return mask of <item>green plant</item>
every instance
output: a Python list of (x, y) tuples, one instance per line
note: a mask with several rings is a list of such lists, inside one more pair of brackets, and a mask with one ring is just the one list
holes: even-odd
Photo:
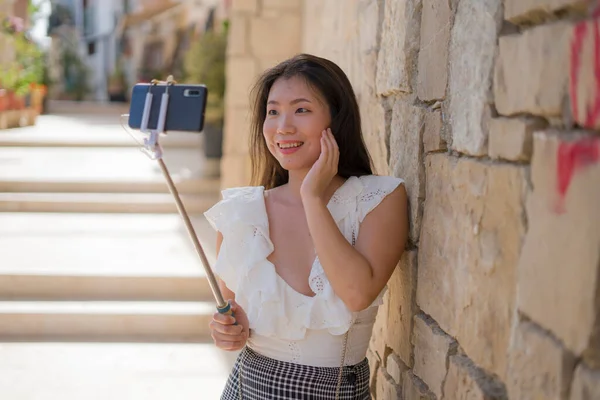
[(127, 84), (125, 74), (121, 66), (121, 62), (118, 62), (113, 72), (109, 77), (109, 83), (108, 81), (109, 91), (112, 89), (123, 91)]
[(208, 94), (206, 113), (206, 122), (218, 126), (223, 125), (224, 113), (225, 73), (227, 35), (227, 23), (221, 31), (208, 31), (201, 35), (190, 47), (184, 58), (185, 81), (188, 83), (205, 84), (208, 89)]
[(1, 83), (4, 88), (14, 92), (20, 96), (26, 95), (30, 91), (30, 87), (35, 84), (42, 84), (44, 80), (45, 55), (34, 42), (30, 41), (24, 34), (15, 34), (13, 43), (15, 48), (15, 60), (6, 66), (0, 77)]
[(61, 63), (63, 70), (63, 76), (65, 87), (64, 89), (66, 93), (74, 96), (76, 100), (83, 100), (85, 96), (89, 91), (88, 83), (89, 71), (87, 67), (83, 62), (76, 51), (75, 51), (68, 46), (62, 48), (61, 59)]

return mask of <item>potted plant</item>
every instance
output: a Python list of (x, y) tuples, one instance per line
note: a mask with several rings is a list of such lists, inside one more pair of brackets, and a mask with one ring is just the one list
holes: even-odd
[(123, 102), (127, 101), (125, 93), (126, 93), (127, 84), (125, 74), (121, 67), (119, 62), (116, 67), (114, 72), (110, 76), (108, 82), (108, 87), (107, 89), (109, 96), (110, 101), (114, 101)]
[(0, 112), (6, 111), (8, 108), (8, 94), (6, 90), (4, 89), (0, 89)]
[(208, 87), (208, 96), (205, 117), (205, 135), (204, 150), (206, 158), (222, 158), (222, 152), (224, 109), (225, 77), (225, 70), (227, 35), (227, 22), (225, 22), (221, 31), (205, 31), (192, 45), (184, 58), (185, 81), (189, 83), (204, 84)]

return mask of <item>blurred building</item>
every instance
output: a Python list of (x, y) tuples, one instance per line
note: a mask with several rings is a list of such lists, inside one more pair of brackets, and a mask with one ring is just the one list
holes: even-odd
[[(2, 0), (0, 3), (0, 22), (4, 23), (6, 21), (16, 18), (20, 19), (20, 23), (26, 26), (28, 22), (27, 8), (28, 0)], [(13, 39), (11, 36), (0, 31), (0, 68), (3, 66), (8, 64), (14, 60), (14, 50)]]
[(53, 38), (52, 55), (57, 96), (64, 92), (72, 91), (73, 82), (65, 82), (61, 75), (66, 76), (67, 81), (78, 80), (69, 77), (69, 70), (64, 65), (65, 60), (64, 53), (66, 48), (80, 57), (86, 70), (81, 71), (87, 84), (87, 98), (95, 100), (126, 100), (131, 86), (140, 81), (148, 81), (154, 78), (164, 78), (171, 73), (177, 77), (182, 74), (184, 54), (194, 36), (212, 28), (226, 18), (227, 2), (216, 0), (102, 0), (53, 0), (53, 15), (50, 22), (49, 35)]

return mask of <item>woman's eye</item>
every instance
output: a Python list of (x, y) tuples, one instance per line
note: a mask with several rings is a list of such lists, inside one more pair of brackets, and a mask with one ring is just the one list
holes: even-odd
[(301, 108), (297, 109), (297, 113), (298, 112), (302, 113), (309, 112), (309, 110), (305, 108)]
[(269, 115), (277, 115), (277, 111), (275, 110), (268, 110), (267, 113)]

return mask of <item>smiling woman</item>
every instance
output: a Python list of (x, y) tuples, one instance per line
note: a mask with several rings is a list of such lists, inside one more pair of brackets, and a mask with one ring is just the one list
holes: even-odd
[(222, 399), (369, 399), (369, 366), (365, 357), (378, 307), (387, 283), (403, 252), (408, 230), (406, 195), (401, 179), (373, 175), (369, 156), (363, 140), (358, 106), (350, 83), (341, 69), (328, 60), (303, 53), (267, 71), (256, 84), (251, 147), (255, 186), (225, 190), (221, 201), (205, 214), (218, 233), (218, 258), (215, 267), (224, 295), (230, 299), (235, 317), (215, 314), (210, 326), (216, 346), (226, 350), (242, 350), (224, 390)]
[[(269, 147), (268, 132), (279, 129), (284, 134), (291, 128), (301, 128), (291, 123), (301, 121), (300, 115), (307, 113), (311, 114), (309, 122), (315, 125), (311, 131), (320, 134), (325, 128), (331, 128), (340, 151), (340, 162), (337, 173), (343, 178), (372, 174), (371, 161), (362, 136), (360, 112), (350, 83), (343, 71), (335, 64), (328, 60), (308, 55), (300, 55), (270, 69), (260, 78), (253, 91), (254, 103), (250, 148), (253, 165), (253, 183), (263, 185), (268, 189), (287, 183), (288, 171), (279, 162)], [(293, 108), (296, 118), (288, 123), (283, 118), (293, 118), (285, 112)], [(288, 125), (278, 128), (274, 124)], [(314, 157), (313, 163), (317, 159), (319, 152)]]

